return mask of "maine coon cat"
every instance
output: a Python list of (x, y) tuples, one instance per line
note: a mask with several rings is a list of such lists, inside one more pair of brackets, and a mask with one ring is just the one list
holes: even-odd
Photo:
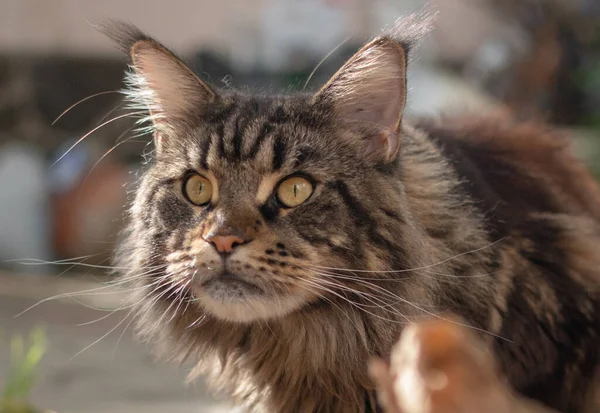
[(204, 82), (163, 45), (132, 26), (115, 22), (104, 29), (132, 58), (126, 95), (134, 109), (148, 110), (144, 120), (154, 133), (155, 155), (140, 179), (129, 214), (129, 223), (117, 252), (117, 265), (133, 285), (132, 301), (137, 306), (139, 332), (172, 359), (191, 359), (198, 363), (194, 374), (207, 374), (209, 382), (254, 412), (377, 412), (374, 385), (367, 373), (367, 361), (374, 356), (387, 357), (405, 325), (424, 316), (453, 313), (465, 319), (493, 349), (505, 375), (517, 391), (565, 413), (581, 412), (590, 398), (593, 377), (598, 374), (600, 319), (600, 191), (590, 175), (568, 152), (566, 142), (546, 127), (516, 123), (507, 117), (461, 116), (410, 121), (402, 118), (406, 97), (407, 59), (415, 42), (428, 30), (429, 22), (413, 16), (399, 21), (396, 26), (366, 44), (316, 93), (273, 95), (219, 89)]

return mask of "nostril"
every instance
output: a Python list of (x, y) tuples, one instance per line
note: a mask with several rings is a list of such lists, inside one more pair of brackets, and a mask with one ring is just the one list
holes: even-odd
[(243, 239), (235, 235), (210, 235), (204, 239), (215, 247), (219, 253), (228, 253), (232, 252), (234, 248), (245, 243)]

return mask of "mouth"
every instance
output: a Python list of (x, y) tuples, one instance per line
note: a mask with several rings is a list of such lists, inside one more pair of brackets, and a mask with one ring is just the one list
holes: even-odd
[(197, 284), (193, 289), (193, 294), (202, 308), (221, 320), (239, 323), (249, 323), (261, 319), (269, 319), (282, 316), (298, 308), (306, 302), (303, 298), (292, 294), (275, 294), (272, 290), (248, 280), (246, 277), (226, 270)]
[(237, 300), (251, 296), (264, 295), (264, 290), (256, 285), (243, 279), (243, 278), (236, 274), (229, 272), (224, 272), (203, 282), (200, 287), (205, 294), (218, 301), (232, 301)]

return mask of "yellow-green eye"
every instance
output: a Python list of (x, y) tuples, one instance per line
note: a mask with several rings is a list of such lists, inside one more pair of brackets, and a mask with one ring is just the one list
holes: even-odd
[(200, 206), (207, 204), (211, 200), (213, 192), (213, 187), (211, 182), (203, 176), (196, 174), (189, 176), (185, 182), (183, 190), (186, 197), (193, 204)]
[(278, 201), (286, 207), (295, 207), (305, 202), (310, 197), (314, 190), (311, 182), (305, 178), (298, 176), (294, 176), (283, 181), (278, 185), (276, 193)]

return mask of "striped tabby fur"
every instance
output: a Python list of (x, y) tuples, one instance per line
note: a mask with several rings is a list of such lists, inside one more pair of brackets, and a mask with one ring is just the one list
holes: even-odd
[[(450, 312), (465, 318), (493, 348), (508, 379), (519, 392), (566, 413), (582, 412), (591, 395), (592, 380), (598, 373), (600, 339), (600, 191), (586, 170), (568, 153), (567, 142), (545, 127), (516, 123), (507, 118), (471, 116), (403, 121), (407, 56), (415, 40), (428, 30), (429, 22), (411, 16), (366, 45), (316, 94), (266, 95), (219, 90), (200, 81), (179, 59), (157, 42), (130, 26), (116, 22), (103, 28), (132, 57), (127, 96), (133, 108), (149, 108), (146, 123), (155, 135), (156, 156), (140, 178), (117, 257), (118, 265), (134, 286), (131, 298), (137, 311), (140, 334), (156, 343), (163, 354), (178, 360), (191, 359), (198, 365), (193, 374), (208, 375), (210, 384), (256, 412), (377, 412), (373, 386), (365, 365), (371, 356), (388, 356), (404, 325), (421, 317)], [(284, 208), (273, 195), (280, 180), (295, 173), (311, 181), (315, 190), (308, 200), (295, 208)], [(199, 172), (215, 187), (209, 205), (192, 205), (182, 194), (183, 180)], [(234, 235), (241, 240), (230, 254), (220, 253), (206, 240), (207, 234)]]

